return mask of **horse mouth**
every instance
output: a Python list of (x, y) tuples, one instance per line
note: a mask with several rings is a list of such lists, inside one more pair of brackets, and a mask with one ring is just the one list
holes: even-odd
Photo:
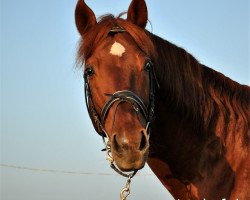
[(133, 171), (142, 169), (144, 167), (148, 157), (149, 152), (149, 148), (146, 148), (143, 152), (141, 151), (125, 151), (121, 153), (117, 152), (112, 152), (113, 160), (114, 158), (115, 163), (119, 169), (125, 172)]

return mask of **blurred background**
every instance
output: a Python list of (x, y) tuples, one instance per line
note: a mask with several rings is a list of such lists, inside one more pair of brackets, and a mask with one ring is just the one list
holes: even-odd
[[(125, 185), (126, 179), (117, 175), (110, 169), (104, 153), (100, 151), (103, 147), (102, 140), (95, 132), (90, 121), (85, 107), (82, 75), (82, 71), (75, 69), (75, 58), (79, 35), (76, 30), (74, 22), (74, 11), (77, 0), (48, 1), (50, 0), (37, 1), (1, 0), (1, 123), (1, 151), (0, 168), (1, 172), (0, 195), (0, 200), (96, 200), (103, 199), (118, 200), (121, 188)], [(152, 26), (148, 25), (148, 30), (184, 48), (198, 59), (202, 63), (243, 84), (250, 84), (249, 71), (249, 1), (217, 0), (206, 1), (192, 0), (188, 1), (152, 0), (147, 0), (149, 15)], [(130, 200), (146, 199), (171, 200), (171, 196), (147, 166), (133, 179)], [(127, 10), (131, 0), (118, 1), (114, 0), (86, 0), (87, 4), (91, 7), (98, 17), (103, 14), (112, 13), (116, 15)]]

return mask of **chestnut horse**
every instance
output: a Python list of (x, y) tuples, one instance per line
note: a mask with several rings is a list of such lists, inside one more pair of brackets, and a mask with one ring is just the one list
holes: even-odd
[(250, 199), (249, 119), (250, 97), (250, 90), (248, 86), (242, 85), (226, 77), (222, 74), (200, 63), (191, 55), (183, 49), (149, 32), (145, 29), (148, 19), (147, 8), (144, 0), (132, 0), (127, 13), (127, 20), (120, 16), (116, 18), (111, 15), (104, 16), (97, 22), (95, 15), (83, 0), (79, 0), (75, 12), (76, 25), (81, 37), (78, 55), (78, 60), (85, 65), (84, 72), (85, 81), (86, 99), (90, 117), (97, 132), (109, 139), (109, 147), (114, 161), (119, 169), (123, 171), (140, 170), (147, 163), (162, 183), (176, 199), (200, 199), (213, 200), (222, 199), (243, 200)]

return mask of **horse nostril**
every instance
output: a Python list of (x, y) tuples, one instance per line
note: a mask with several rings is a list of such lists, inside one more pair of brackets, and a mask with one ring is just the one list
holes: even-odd
[(117, 143), (116, 135), (114, 135), (113, 140), (113, 147), (116, 152), (121, 152), (122, 150), (118, 142)]
[(147, 144), (147, 140), (145, 130), (142, 130), (141, 132), (142, 136), (140, 145), (139, 149), (140, 151), (144, 150)]

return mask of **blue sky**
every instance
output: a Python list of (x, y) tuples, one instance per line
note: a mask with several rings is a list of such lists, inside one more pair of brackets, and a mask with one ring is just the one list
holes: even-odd
[[(99, 172), (115, 174), (108, 166), (103, 153), (100, 151), (103, 147), (101, 139), (94, 131), (85, 108), (82, 75), (80, 70), (74, 70), (77, 44), (79, 37), (74, 24), (74, 11), (76, 0), (48, 1), (50, 0), (36, 1), (1, 0), (1, 7), (1, 164), (7, 164), (30, 167), (85, 172)], [(250, 84), (249, 69), (249, 0), (239, 2), (231, 0), (218, 1), (214, 0), (204, 2), (196, 0), (185, 1), (155, 0), (147, 0), (150, 20), (153, 26), (147, 26), (156, 34), (184, 48), (204, 64), (243, 84)], [(82, 175), (28, 171), (1, 167), (1, 200), (77, 200), (118, 199), (119, 191), (125, 182), (124, 178), (115, 175), (107, 176), (86, 176)], [(130, 200), (141, 199), (153, 199), (161, 200), (171, 199), (167, 192), (155, 176), (138, 176), (133, 180)], [(109, 0), (102, 1), (94, 0), (85, 0), (98, 16), (107, 13), (112, 13), (116, 15), (128, 8), (130, 1), (126, 0), (121, 1)], [(141, 173), (151, 173), (147, 166)]]

